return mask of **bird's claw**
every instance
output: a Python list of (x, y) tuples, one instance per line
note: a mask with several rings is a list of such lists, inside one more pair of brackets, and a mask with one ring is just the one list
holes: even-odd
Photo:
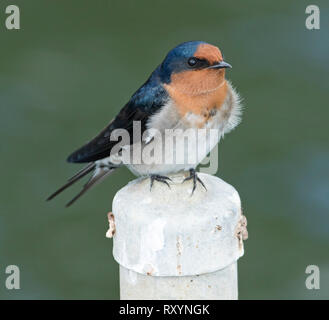
[(170, 190), (170, 186), (168, 182), (167, 181), (167, 180), (172, 181), (171, 178), (167, 177), (168, 176), (155, 175), (151, 175), (150, 178), (150, 190), (152, 189), (154, 182), (155, 181), (156, 181), (166, 184)]
[(189, 172), (190, 172), (190, 176), (184, 179), (183, 182), (191, 180), (193, 181), (193, 187), (191, 195), (192, 196), (196, 188), (197, 182), (198, 182), (202, 185), (205, 190), (207, 190), (206, 186), (205, 185), (202, 180), (198, 177), (196, 172), (195, 169), (190, 169)]

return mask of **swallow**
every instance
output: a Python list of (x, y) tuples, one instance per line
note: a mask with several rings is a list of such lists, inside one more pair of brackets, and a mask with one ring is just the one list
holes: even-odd
[[(88, 190), (103, 180), (120, 167), (126, 166), (136, 175), (150, 177), (151, 188), (155, 180), (168, 185), (169, 174), (180, 172), (189, 172), (189, 176), (183, 181), (189, 180), (193, 182), (193, 194), (198, 181), (205, 189), (206, 187), (197, 175), (196, 167), (201, 162), (220, 140), (221, 137), (239, 124), (241, 111), (239, 95), (225, 76), (225, 71), (232, 66), (223, 60), (223, 55), (218, 47), (202, 41), (189, 41), (181, 44), (169, 51), (162, 63), (154, 70), (148, 79), (132, 96), (128, 102), (117, 115), (97, 136), (70, 155), (66, 160), (71, 163), (88, 163), (85, 167), (68, 180), (66, 184), (53, 193), (47, 200), (52, 199), (64, 190), (85, 176), (91, 174), (90, 178), (80, 191), (66, 206), (70, 206)], [(178, 163), (166, 161), (162, 156), (162, 161), (150, 161), (117, 163), (124, 149), (131, 155), (138, 147), (143, 151), (154, 139), (156, 135), (149, 134), (153, 130), (162, 135), (173, 130), (180, 129), (184, 130), (215, 129), (219, 132), (215, 139), (206, 134), (198, 144), (208, 146), (197, 152), (194, 162), (185, 161)], [(118, 139), (110, 139), (116, 130), (125, 130), (130, 138), (118, 147)], [(133, 137), (135, 123), (140, 124), (141, 138)], [(172, 147), (169, 152), (171, 156), (179, 150)], [(184, 143), (181, 151), (187, 153)], [(178, 135), (177, 139), (184, 139), (184, 135)]]

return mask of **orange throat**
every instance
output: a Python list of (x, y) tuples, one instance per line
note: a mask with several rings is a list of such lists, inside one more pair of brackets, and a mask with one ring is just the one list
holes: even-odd
[(177, 107), (178, 111), (182, 117), (189, 113), (193, 113), (197, 115), (201, 115), (209, 112), (214, 109), (220, 109), (226, 97), (227, 91), (227, 83), (225, 79), (225, 74), (224, 70), (215, 70), (203, 69), (205, 70), (191, 71), (186, 71), (172, 75), (171, 82), (170, 84), (165, 84), (164, 86)]

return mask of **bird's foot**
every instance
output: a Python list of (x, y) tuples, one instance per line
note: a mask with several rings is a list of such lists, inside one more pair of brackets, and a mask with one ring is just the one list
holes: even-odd
[(193, 184), (192, 194), (191, 194), (192, 196), (196, 188), (197, 182), (198, 182), (202, 185), (205, 190), (207, 190), (206, 186), (204, 184), (200, 178), (198, 177), (196, 172), (195, 169), (190, 169), (189, 172), (190, 172), (190, 176), (184, 179), (183, 182), (184, 183), (185, 181), (192, 180)]
[(152, 189), (154, 182), (155, 181), (156, 181), (166, 184), (170, 190), (170, 186), (168, 182), (167, 181), (167, 180), (172, 181), (169, 177), (165, 176), (157, 175), (150, 175), (150, 190)]

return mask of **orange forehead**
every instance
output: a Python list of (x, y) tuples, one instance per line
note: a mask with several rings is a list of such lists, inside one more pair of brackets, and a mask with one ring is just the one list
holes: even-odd
[(208, 44), (200, 44), (197, 49), (194, 55), (196, 58), (205, 59), (212, 63), (218, 62), (223, 60), (223, 58), (220, 50), (215, 46)]

